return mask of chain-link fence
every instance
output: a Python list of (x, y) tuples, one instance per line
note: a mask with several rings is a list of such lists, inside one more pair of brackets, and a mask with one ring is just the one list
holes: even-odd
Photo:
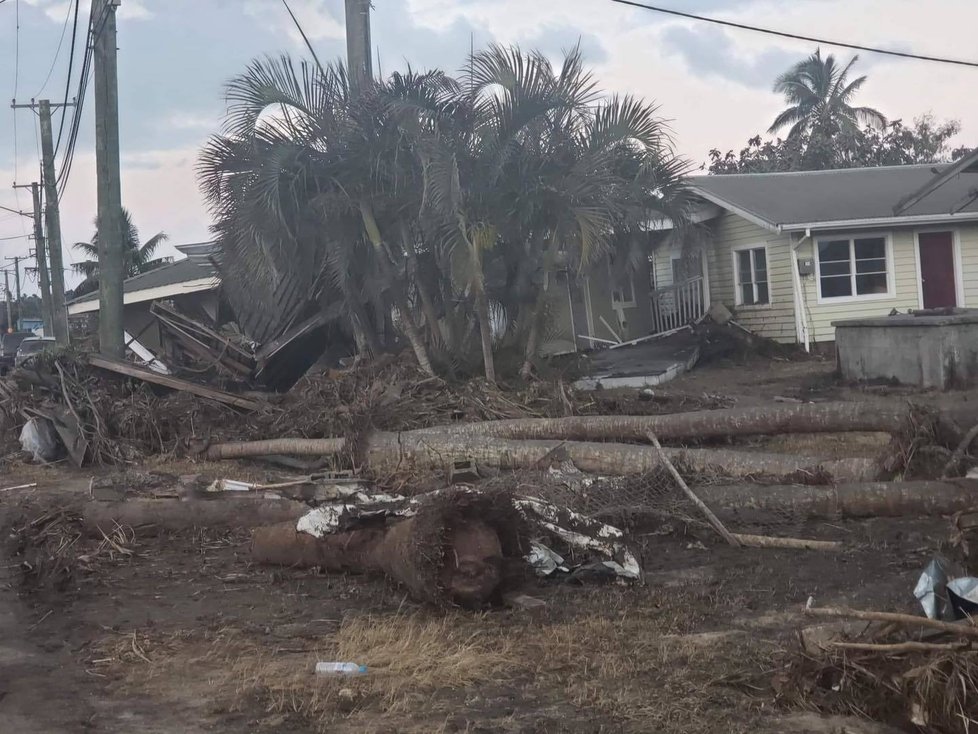
[[(598, 477), (581, 472), (568, 461), (540, 472), (518, 474), (513, 476), (518, 494), (535, 497), (589, 516), (620, 528), (628, 535), (657, 532), (708, 538), (717, 536), (706, 516), (665, 466), (646, 474), (617, 477)], [(779, 538), (800, 538), (818, 536), (813, 527), (808, 504), (784, 501), (784, 494), (766, 487), (713, 476), (705, 476), (685, 469), (680, 461), (677, 467), (688, 487), (717, 517), (730, 532)]]

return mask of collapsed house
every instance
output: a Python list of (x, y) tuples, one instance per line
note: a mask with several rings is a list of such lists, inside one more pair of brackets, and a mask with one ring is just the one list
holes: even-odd
[[(220, 275), (217, 245), (206, 242), (176, 246), (187, 257), (124, 281), (123, 323), (127, 348), (134, 353), (137, 361), (159, 371), (171, 372), (170, 367), (184, 365), (196, 371), (214, 371), (227, 382), (251, 384), (274, 390), (288, 389), (333, 343), (341, 357), (347, 351), (344, 340), (335, 333), (328, 340), (322, 314), (314, 313), (299, 322), (287, 322), (279, 330), (258, 329), (268, 340), (255, 342), (254, 331), (241, 331), (239, 312), (232, 308)], [(68, 316), (85, 330), (93, 329), (99, 310), (98, 292), (92, 292), (68, 303)]]

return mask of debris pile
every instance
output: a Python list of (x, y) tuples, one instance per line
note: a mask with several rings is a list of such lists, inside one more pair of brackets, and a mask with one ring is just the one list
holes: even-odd
[[(967, 732), (970, 723), (978, 719), (978, 627), (968, 618), (955, 622), (934, 619), (928, 616), (838, 608), (815, 608), (810, 602), (805, 614), (818, 618), (857, 620), (858, 625), (837, 624), (826, 632), (826, 626), (805, 629), (802, 633), (804, 650), (794, 655), (783, 670), (775, 676), (774, 685), (780, 703), (791, 708), (803, 708), (825, 714), (851, 714), (903, 728), (916, 727), (926, 731)], [(932, 564), (920, 579), (923, 584), (935, 568)], [(923, 600), (925, 609), (935, 610)]]

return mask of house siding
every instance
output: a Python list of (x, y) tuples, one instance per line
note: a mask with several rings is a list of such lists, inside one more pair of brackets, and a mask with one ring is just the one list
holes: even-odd
[[(813, 233), (812, 238), (804, 240), (793, 254), (791, 235), (771, 232), (731, 212), (724, 212), (711, 225), (713, 240), (706, 250), (708, 259), (711, 300), (726, 305), (739, 323), (762, 336), (789, 343), (796, 341), (795, 306), (792, 278), (792, 257), (815, 259), (814, 240), (835, 235), (854, 235), (851, 231)], [(889, 257), (890, 295), (885, 297), (847, 300), (841, 302), (819, 301), (817, 275), (801, 277), (804, 310), (811, 340), (818, 342), (832, 341), (836, 338), (832, 322), (846, 319), (885, 316), (892, 310), (905, 311), (921, 307), (916, 249), (918, 230), (913, 228), (858, 230), (861, 236), (882, 235), (888, 237)], [(770, 304), (766, 306), (736, 306), (733, 252), (739, 248), (766, 246), (770, 295)], [(929, 227), (920, 231), (955, 231), (961, 270), (958, 279), (963, 291), (958, 296), (958, 306), (978, 307), (978, 224), (964, 224), (954, 227)], [(658, 288), (671, 283), (671, 257), (678, 257), (678, 251), (660, 247), (655, 259)]]
[[(893, 278), (892, 297), (845, 301), (840, 303), (818, 302), (817, 277), (813, 275), (802, 279), (804, 300), (812, 340), (818, 342), (835, 340), (835, 332), (831, 322), (848, 319), (884, 316), (894, 309), (902, 311), (919, 308), (919, 298), (915, 255), (916, 239), (914, 229), (898, 229), (894, 230), (867, 230), (858, 232), (862, 236), (883, 235), (889, 237), (892, 260), (888, 276)], [(814, 243), (807, 239), (798, 249), (798, 257), (814, 257)], [(832, 232), (822, 232), (812, 235), (814, 240), (832, 236)], [(843, 235), (851, 235), (853, 232), (838, 232)]]

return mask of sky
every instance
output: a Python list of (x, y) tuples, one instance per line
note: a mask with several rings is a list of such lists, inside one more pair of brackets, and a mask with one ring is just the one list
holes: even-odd
[[(605, 92), (633, 94), (655, 102), (671, 128), (676, 150), (698, 168), (711, 148), (738, 149), (753, 135), (764, 132), (784, 103), (770, 88), (776, 75), (814, 51), (814, 44), (734, 30), (619, 5), (607, 0), (373, 0), (372, 25), (376, 70), (441, 68), (450, 71), (462, 68), (469, 50), (497, 42), (539, 50), (557, 62), (564, 51), (578, 42)], [(173, 245), (208, 240), (211, 220), (197, 186), (194, 169), (202, 144), (220, 129), (224, 109), (223, 86), (255, 57), (285, 53), (301, 57), (306, 49), (280, 0), (122, 0), (118, 15), (119, 98), (123, 205), (129, 209), (144, 240), (162, 230)], [(654, 4), (793, 32), (918, 53), (978, 60), (972, 29), (978, 25), (978, 3), (967, 0), (666, 0)], [(5, 100), (64, 99), (71, 33), (68, 0), (0, 0), (0, 94)], [(978, 145), (978, 69), (901, 60), (863, 52), (855, 69), (869, 76), (858, 101), (905, 122), (925, 113), (962, 122), (958, 145)], [(66, 263), (81, 259), (70, 244), (91, 238), (96, 211), (93, 106), (90, 87), (70, 180), (60, 206)], [(0, 206), (29, 210), (30, 192), (9, 187), (38, 180), (37, 118), (30, 110), (10, 110), (5, 103), (0, 110)], [(322, 60), (344, 55), (343, 0), (291, 0), (290, 4)], [(27, 254), (31, 220), (0, 210), (0, 258)], [(82, 0), (79, 40), (84, 37), (89, 0)], [(853, 52), (828, 46), (823, 49), (847, 62)]]

